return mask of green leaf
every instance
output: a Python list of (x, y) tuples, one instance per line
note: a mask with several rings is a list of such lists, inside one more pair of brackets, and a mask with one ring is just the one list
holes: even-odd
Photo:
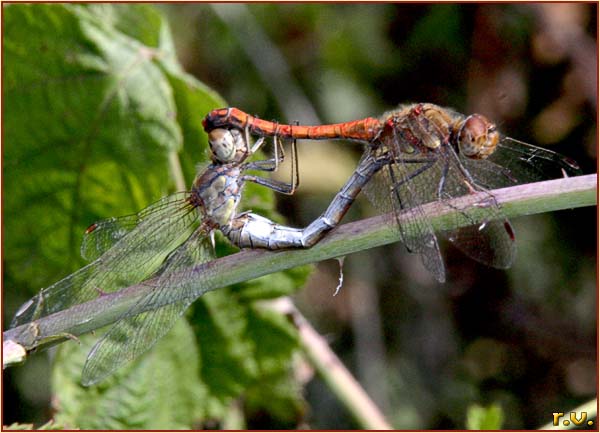
[(235, 287), (237, 290), (239, 298), (246, 301), (265, 299), (270, 299), (293, 294), (298, 288), (302, 286), (313, 269), (313, 265), (305, 265), (280, 272), (266, 275), (262, 277), (248, 281), (241, 285)]
[(79, 384), (82, 368), (88, 352), (97, 338), (89, 335), (84, 338), (80, 346), (74, 343), (63, 344), (58, 351), (52, 378), (52, 383), (58, 404), (57, 422), (70, 429), (112, 429), (116, 430), (131, 429), (190, 429), (201, 417), (201, 402), (206, 398), (205, 389), (198, 376), (198, 351), (193, 333), (186, 321), (181, 319), (166, 337), (162, 339), (144, 356), (120, 370), (107, 381), (96, 387), (84, 387)]
[[(5, 136), (3, 166), (5, 181), (6, 236), (5, 240), (7, 268), (20, 282), (34, 288), (47, 284), (82, 264), (78, 251), (82, 231), (93, 221), (109, 215), (117, 208), (122, 213), (130, 213), (165, 194), (172, 187), (168, 170), (168, 155), (182, 147), (182, 131), (174, 116), (176, 109), (172, 88), (156, 60), (162, 54), (155, 47), (146, 45), (110, 24), (123, 27), (141, 13), (145, 23), (145, 39), (159, 40), (146, 35), (152, 31), (157, 37), (161, 32), (162, 19), (148, 6), (135, 5), (89, 8), (77, 5), (37, 5), (12, 5), (5, 10), (4, 48), (5, 58)], [(109, 14), (112, 19), (103, 21)]]
[[(249, 419), (257, 419), (263, 422), (261, 425), (256, 426), (256, 428), (264, 428), (265, 424), (271, 429), (284, 429), (288, 430), (297, 429), (300, 421), (304, 418), (307, 409), (306, 404), (302, 396), (302, 388), (298, 382), (293, 376), (292, 369), (286, 372), (282, 372), (278, 375), (266, 376), (258, 383), (254, 386), (248, 389), (245, 396), (245, 407)], [(254, 428), (253, 425), (248, 428)]]
[(500, 406), (496, 404), (488, 406), (487, 408), (479, 405), (472, 405), (468, 408), (466, 425), (468, 430), (500, 430), (503, 422), (503, 412)]
[(164, 44), (160, 40), (161, 35), (158, 30), (164, 27), (166, 23), (158, 12), (152, 7), (140, 4), (129, 4), (122, 8), (116, 8), (108, 4), (89, 4), (86, 9), (90, 12), (90, 19), (96, 20), (102, 22), (107, 28), (111, 28), (118, 32), (128, 36), (132, 39), (136, 40), (149, 47), (164, 48)]
[(248, 320), (248, 336), (253, 342), (254, 350), (260, 375), (264, 376), (277, 375), (283, 371), (287, 371), (288, 363), (293, 351), (298, 347), (299, 340), (296, 330), (289, 318), (266, 308), (262, 308), (254, 303), (248, 306), (247, 314)]
[[(273, 386), (281, 381), (282, 375), (287, 376), (291, 369), (292, 355), (298, 347), (298, 339), (295, 327), (282, 315), (265, 309), (240, 297), (234, 288), (209, 293), (193, 305), (193, 321), (202, 359), (201, 376), (209, 390), (210, 398), (207, 402), (206, 411), (210, 417), (220, 417), (225, 413), (231, 400), (239, 397), (250, 388), (258, 386), (262, 387)], [(294, 394), (294, 404), (299, 406), (303, 400), (299, 394)]]
[[(253, 354), (252, 342), (245, 338), (245, 333), (248, 326), (245, 307), (239, 303), (229, 289), (208, 293), (193, 305), (192, 321), (200, 350), (200, 355), (202, 359), (201, 368), (201, 376), (215, 398), (221, 402), (225, 403), (231, 398), (239, 395), (257, 374), (257, 366)], [(211, 417), (217, 415), (210, 410)]]
[[(206, 160), (207, 138), (200, 121), (209, 110), (227, 105), (219, 95), (182, 70), (177, 61), (167, 23), (152, 6), (136, 4), (123, 5), (25, 4), (5, 7), (5, 59), (5, 138), (3, 159), (6, 226), (4, 243), (6, 269), (12, 283), (36, 291), (80, 266), (79, 245), (84, 228), (98, 219), (135, 212), (174, 189), (181, 173), (187, 186), (196, 175), (196, 164)], [(297, 345), (296, 330), (282, 315), (259, 313), (254, 301), (290, 294), (304, 282), (310, 267), (304, 267), (241, 284), (213, 294), (198, 302), (191, 315), (200, 351), (191, 343), (184, 320), (150, 352), (95, 388), (82, 388), (79, 383), (85, 356), (98, 335), (83, 338), (84, 344), (65, 343), (56, 358), (53, 385), (60, 404), (58, 420), (73, 428), (121, 429), (154, 428), (191, 428), (191, 422), (224, 414), (229, 403), (265, 379), (265, 386), (293, 380), (289, 376), (291, 357)], [(241, 204), (275, 220), (273, 192), (260, 186), (248, 185)], [(219, 252), (235, 250), (226, 240), (218, 245)], [(301, 404), (297, 394), (289, 397), (292, 406)]]
[(260, 414), (260, 418), (269, 417), (269, 428), (281, 428), (292, 429), (296, 428), (305, 411), (305, 404), (302, 394), (302, 388), (294, 376), (290, 361), (298, 345), (298, 337), (295, 329), (290, 322), (288, 318), (269, 310), (260, 308), (254, 308), (249, 311), (249, 335), (256, 344), (256, 357), (258, 361), (259, 373), (253, 385), (247, 391), (245, 397), (245, 405), (250, 418), (256, 418), (256, 414)]
[[(223, 107), (227, 106), (226, 102), (216, 93), (190, 75), (180, 70), (177, 64), (165, 62), (161, 64), (172, 89), (177, 110), (177, 121), (183, 131), (184, 147), (180, 158), (186, 182), (191, 183), (196, 175), (196, 167), (199, 162), (206, 161), (208, 154), (206, 150), (208, 147), (207, 136), (202, 127), (202, 120), (205, 114), (216, 107)], [(267, 194), (272, 198), (272, 193)]]

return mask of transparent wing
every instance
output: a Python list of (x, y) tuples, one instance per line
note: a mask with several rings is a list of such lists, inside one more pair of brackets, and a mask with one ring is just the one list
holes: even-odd
[[(493, 267), (504, 269), (510, 267), (514, 259), (516, 251), (514, 233), (512, 228), (493, 195), (483, 186), (479, 184), (478, 179), (465, 166), (451, 147), (445, 147), (441, 152), (437, 162), (426, 175), (415, 179), (415, 187), (422, 190), (429, 188), (428, 196), (435, 194), (443, 205), (448, 206), (457, 211), (452, 214), (454, 220), (452, 224), (461, 228), (443, 232), (457, 248), (470, 257), (480, 262)], [(474, 193), (479, 193), (482, 197), (478, 202), (469, 204), (463, 208), (456, 205), (450, 206), (448, 200)], [(431, 190), (433, 184), (435, 191)]]
[(385, 167), (375, 175), (373, 180), (365, 186), (365, 192), (373, 204), (384, 212), (394, 211), (398, 221), (397, 225), (403, 242), (409, 252), (413, 252), (421, 255), (421, 259), (424, 265), (440, 283), (445, 281), (445, 268), (436, 236), (430, 223), (424, 214), (421, 205), (431, 200), (426, 197), (426, 192), (413, 187), (413, 181), (427, 173), (430, 163), (425, 161), (418, 163), (407, 163), (399, 161), (395, 164), (391, 164)]
[[(493, 196), (488, 190), (525, 183), (582, 174), (576, 162), (555, 152), (528, 144), (508, 137), (503, 137), (494, 153), (484, 160), (475, 160), (458, 155), (450, 148), (448, 180), (444, 193), (449, 197), (455, 197), (466, 194), (473, 190), (486, 192), (486, 197), (478, 206), (481, 210), (479, 219), (480, 223), (447, 232), (450, 241), (469, 256), (485, 264), (498, 268), (508, 268), (514, 260), (516, 252), (514, 231)], [(465, 220), (464, 215), (458, 218)]]
[(503, 137), (494, 152), (486, 160), (475, 160), (461, 156), (461, 162), (481, 187), (491, 189), (511, 186), (524, 183), (564, 177), (580, 175), (581, 171), (577, 163), (573, 160), (550, 150), (531, 145), (508, 137)]
[(81, 248), (81, 254), (83, 258), (89, 261), (93, 261), (114, 245), (118, 241), (136, 227), (140, 222), (153, 218), (160, 218), (162, 214), (167, 214), (173, 205), (179, 205), (182, 199), (184, 199), (190, 194), (186, 192), (181, 192), (165, 197), (134, 214), (118, 217), (112, 217), (96, 222), (88, 227), (83, 236)]
[(114, 245), (119, 240), (136, 227), (139, 217), (135, 214), (121, 217), (114, 217), (97, 222), (91, 225), (84, 234), (81, 247), (81, 256), (86, 260), (91, 262), (99, 257)]
[(516, 247), (514, 231), (509, 221), (505, 219), (503, 220), (497, 220), (485, 221), (479, 224), (463, 227), (462, 228), (445, 232), (445, 234), (452, 243), (465, 254), (481, 263), (500, 269), (508, 269), (512, 264), (516, 254)]
[[(39, 294), (22, 307), (13, 320), (11, 326), (17, 326), (75, 305), (93, 299), (103, 293), (115, 291), (146, 279), (158, 269), (168, 255), (188, 238), (198, 224), (199, 215), (196, 208), (189, 199), (189, 193), (177, 193), (160, 200), (139, 213), (136, 220), (136, 225), (119, 238), (113, 236), (114, 243), (108, 240), (115, 230), (105, 229), (101, 222), (98, 227), (99, 235), (91, 235), (95, 230), (89, 229), (88, 251), (104, 252), (95, 261), (51, 286), (41, 290)], [(129, 216), (126, 221), (133, 222), (133, 217)]]
[[(99, 382), (123, 365), (133, 360), (148, 350), (171, 329), (175, 322), (195, 299), (194, 294), (199, 291), (191, 289), (202, 284), (202, 279), (207, 277), (207, 273), (200, 276), (193, 274), (193, 267), (214, 258), (214, 251), (207, 231), (201, 227), (170, 256), (158, 272), (158, 278), (151, 284), (155, 287), (114, 325), (110, 329), (106, 335), (94, 346), (89, 354), (83, 371), (82, 382), (86, 386)], [(166, 305), (162, 304), (176, 295), (180, 300)], [(145, 311), (139, 314), (131, 316), (133, 311)], [(164, 305), (154, 309), (153, 306)]]
[[(409, 250), (421, 254), (424, 265), (439, 281), (443, 281), (445, 276), (444, 266), (435, 235), (420, 206), (426, 203), (436, 201), (445, 206), (450, 206), (449, 200), (476, 192), (483, 194), (483, 198), (477, 203), (468, 205), (477, 207), (476, 216), (470, 216), (469, 209), (452, 206), (454, 220), (452, 224), (461, 228), (444, 232), (450, 241), (459, 249), (471, 258), (490, 266), (498, 268), (507, 268), (512, 264), (516, 252), (514, 232), (492, 194), (474, 180), (462, 165), (458, 157), (449, 146), (430, 157), (414, 158), (401, 153), (395, 163), (377, 175), (374, 184), (379, 193), (374, 195), (372, 185), (367, 188), (367, 195), (380, 197), (373, 201), (386, 211), (393, 209), (399, 217), (399, 226), (403, 241)], [(391, 191), (388, 195), (389, 203), (386, 207), (381, 205), (381, 191)], [(376, 185), (387, 184), (392, 187), (382, 187)], [(489, 169), (493, 165), (485, 164)], [(400, 223), (403, 218), (407, 223)]]

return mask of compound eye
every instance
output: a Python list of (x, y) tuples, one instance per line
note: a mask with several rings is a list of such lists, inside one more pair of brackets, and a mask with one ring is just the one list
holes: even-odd
[(459, 131), (458, 138), (458, 144), (459, 150), (463, 155), (473, 159), (484, 159), (494, 152), (499, 140), (499, 134), (496, 129), (495, 125), (482, 115), (475, 114), (468, 117), (465, 120)]
[[(239, 131), (220, 128), (212, 129), (208, 134), (208, 139), (211, 152), (211, 159), (224, 163), (229, 162), (234, 160), (236, 154), (238, 139), (239, 141)], [(238, 132), (238, 134), (234, 133)]]

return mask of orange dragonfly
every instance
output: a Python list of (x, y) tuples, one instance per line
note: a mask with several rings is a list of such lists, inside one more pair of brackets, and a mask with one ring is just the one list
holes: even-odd
[(449, 200), (467, 194), (480, 193), (484, 197), (475, 204), (480, 210), (478, 220), (473, 220), (464, 209), (456, 209), (456, 226), (461, 228), (445, 232), (448, 239), (467, 255), (480, 262), (501, 269), (510, 267), (515, 257), (515, 234), (490, 190), (517, 184), (580, 173), (579, 167), (573, 160), (553, 152), (501, 135), (493, 123), (481, 114), (466, 115), (429, 103), (418, 103), (402, 106), (377, 118), (372, 117), (336, 124), (311, 126), (284, 124), (262, 120), (236, 108), (224, 108), (211, 111), (202, 122), (206, 132), (219, 128), (244, 130), (261, 137), (271, 136), (287, 139), (344, 139), (365, 143), (367, 148), (353, 176), (338, 194), (324, 214), (305, 229), (302, 246), (308, 247), (316, 242), (329, 230), (337, 225), (358, 193), (364, 188), (371, 201), (384, 212), (395, 211), (401, 238), (409, 251), (420, 254), (425, 267), (441, 282), (445, 281), (445, 268), (436, 236), (422, 209), (423, 204), (435, 201), (450, 207)]

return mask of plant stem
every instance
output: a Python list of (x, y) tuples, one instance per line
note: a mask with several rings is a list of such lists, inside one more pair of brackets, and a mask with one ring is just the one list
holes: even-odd
[[(331, 232), (320, 242), (310, 249), (277, 251), (247, 250), (197, 266), (190, 271), (194, 282), (193, 291), (182, 293), (173, 290), (171, 300), (161, 299), (160, 303), (140, 305), (139, 301), (153, 289), (152, 280), (132, 286), (42, 318), (33, 322), (5, 331), (2, 336), (5, 342), (10, 340), (20, 344), (28, 350), (53, 345), (63, 340), (89, 332), (114, 322), (125, 315), (133, 315), (191, 296), (198, 297), (209, 291), (286, 269), (331, 258), (337, 257), (401, 240), (394, 215), (388, 214), (343, 225)], [(506, 216), (510, 217), (592, 205), (596, 204), (597, 175), (588, 175), (517, 186), (493, 191), (497, 201), (502, 207)], [(478, 206), (468, 206), (482, 200), (481, 194), (473, 194), (452, 200), (446, 205), (431, 202), (422, 208), (436, 230), (452, 229), (459, 218), (452, 218), (458, 209), (466, 209), (472, 220), (477, 221)], [(178, 275), (173, 275), (174, 282)]]
[(391, 430), (392, 428), (379, 408), (356, 379), (352, 375), (329, 346), (326, 340), (317, 332), (296, 307), (288, 296), (267, 303), (273, 310), (292, 318), (299, 334), (301, 347), (306, 357), (332, 392), (340, 401), (354, 418), (362, 429), (369, 430)]

